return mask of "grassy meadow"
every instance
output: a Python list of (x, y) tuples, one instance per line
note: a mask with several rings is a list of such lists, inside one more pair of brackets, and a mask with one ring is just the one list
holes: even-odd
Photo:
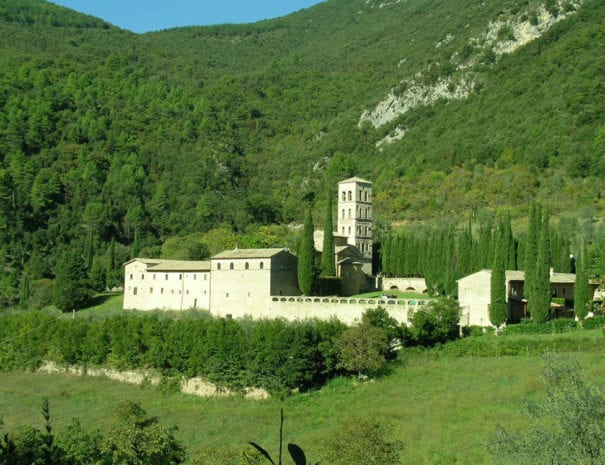
[[(540, 356), (516, 356), (493, 358), (442, 358), (426, 353), (404, 350), (390, 374), (380, 379), (360, 384), (352, 379), (340, 378), (334, 380), (321, 390), (292, 395), (284, 400), (275, 399), (251, 401), (238, 396), (226, 398), (203, 398), (177, 393), (164, 393), (154, 387), (127, 385), (105, 379), (15, 371), (0, 374), (0, 418), (4, 423), (4, 429), (10, 431), (21, 425), (43, 426), (40, 408), (42, 397), (49, 397), (55, 430), (60, 430), (74, 417), (79, 417), (85, 427), (103, 429), (113, 423), (112, 410), (122, 399), (138, 400), (150, 414), (159, 416), (163, 423), (178, 426), (177, 436), (185, 445), (189, 453), (203, 451), (206, 447), (227, 445), (235, 450), (244, 447), (247, 441), (256, 441), (275, 451), (278, 434), (279, 408), (285, 408), (285, 441), (301, 444), (312, 460), (317, 456), (317, 446), (322, 437), (352, 416), (371, 416), (390, 426), (392, 437), (405, 443), (402, 464), (483, 464), (492, 463), (484, 448), (498, 423), (510, 428), (523, 428), (526, 422), (521, 410), (521, 402), (527, 398), (538, 398), (544, 395), (541, 373), (543, 362)], [(605, 350), (598, 353), (574, 353), (590, 380), (601, 383), (605, 376)]]

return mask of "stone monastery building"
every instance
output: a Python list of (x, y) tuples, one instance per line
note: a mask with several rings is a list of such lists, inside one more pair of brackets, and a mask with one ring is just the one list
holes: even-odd
[[(124, 309), (143, 310), (163, 309), (170, 310), (205, 309), (218, 316), (241, 317), (245, 315), (256, 317), (283, 317), (289, 319), (298, 319), (314, 317), (329, 318), (335, 315), (345, 322), (351, 322), (370, 307), (380, 305), (387, 307), (393, 305), (400, 321), (407, 321), (408, 302), (367, 301), (363, 299), (354, 302), (346, 299), (303, 297), (298, 287), (297, 268), (297, 257), (286, 248), (270, 248), (266, 249), (239, 249), (224, 251), (214, 256), (208, 261), (183, 261), (137, 258), (125, 263)], [(337, 230), (334, 234), (337, 275), (342, 278), (344, 294), (351, 295), (370, 290), (372, 285), (372, 182), (354, 177), (340, 182), (338, 186), (338, 213)], [(321, 241), (316, 236), (316, 248), (321, 252)]]

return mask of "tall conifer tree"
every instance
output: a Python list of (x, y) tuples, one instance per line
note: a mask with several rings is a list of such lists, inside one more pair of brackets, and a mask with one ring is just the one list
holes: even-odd
[(324, 226), (323, 248), (322, 255), (322, 263), (321, 276), (336, 276), (335, 255), (335, 250), (333, 232), (332, 203), (332, 198), (329, 193), (325, 215)]
[(381, 252), (381, 258), (382, 274), (386, 276), (390, 276), (391, 268), (390, 263), (391, 265), (392, 234), (384, 234), (382, 241)]
[(543, 322), (547, 320), (549, 315), (551, 295), (550, 276), (550, 249), (549, 220), (548, 215), (544, 215), (544, 219), (541, 223), (541, 230), (539, 240), (537, 259), (534, 280), (534, 286), (528, 302), (530, 312), (534, 321), (539, 322)]
[(588, 313), (589, 295), (589, 281), (586, 266), (586, 249), (583, 244), (581, 252), (577, 258), (576, 263), (576, 275), (574, 291), (574, 312), (579, 321), (581, 326), (583, 326), (583, 322)]
[(524, 243), (525, 284), (524, 285), (524, 296), (529, 302), (532, 298), (532, 294), (534, 293), (536, 284), (536, 271), (538, 256), (538, 247), (541, 225), (541, 207), (535, 202), (531, 207), (528, 231)]
[(506, 321), (507, 315), (506, 288), (506, 280), (505, 263), (507, 235), (506, 230), (506, 226), (502, 223), (505, 228), (496, 232), (495, 237), (495, 244), (494, 259), (491, 274), (491, 287), (490, 291), (491, 301), (489, 312), (491, 323), (497, 327), (499, 327)]
[(311, 295), (315, 278), (315, 253), (313, 236), (314, 228), (312, 218), (312, 209), (309, 207), (305, 220), (303, 228), (301, 241), (298, 258), (298, 275), (299, 289), (306, 295)]

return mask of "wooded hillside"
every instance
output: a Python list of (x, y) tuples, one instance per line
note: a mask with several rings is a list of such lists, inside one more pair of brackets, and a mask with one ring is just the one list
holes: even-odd
[[(34, 279), (53, 277), (56, 261), (67, 247), (80, 247), (91, 267), (95, 257), (103, 257), (112, 240), (118, 244), (116, 262), (130, 255), (128, 248), (155, 250), (170, 237), (222, 228), (237, 232), (255, 231), (258, 226), (302, 221), (301, 198), (324, 200), (328, 187), (353, 174), (375, 181), (375, 211), (378, 220), (430, 220), (449, 215), (462, 220), (484, 210), (512, 209), (513, 217), (526, 216), (528, 203), (536, 198), (556, 216), (598, 216), (604, 211), (605, 109), (605, 8), (600, 0), (570, 1), (487, 0), (479, 3), (470, 0), (386, 2), (359, 0), (330, 0), (287, 17), (254, 24), (183, 28), (139, 35), (40, 0), (0, 0), (0, 254), (5, 275), (2, 289), (13, 289), (24, 267)], [(442, 95), (377, 126), (361, 119), (389, 95), (403, 96), (417, 85), (426, 90), (446, 82)], [(543, 25), (542, 18), (561, 18), (536, 39), (507, 54), (498, 45), (513, 39), (517, 24)], [(472, 83), (465, 98), (450, 98), (464, 79)], [(404, 130), (403, 138), (377, 147), (375, 143)], [(486, 32), (498, 24), (493, 41)]]

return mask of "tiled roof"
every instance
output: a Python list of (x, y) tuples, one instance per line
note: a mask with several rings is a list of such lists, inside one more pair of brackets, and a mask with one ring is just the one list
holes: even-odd
[(210, 271), (210, 261), (192, 261), (170, 260), (162, 260), (158, 263), (148, 267), (148, 271)]
[(283, 248), (267, 248), (263, 249), (236, 249), (224, 251), (217, 254), (210, 258), (213, 260), (218, 259), (234, 259), (257, 258), (269, 258), (274, 256), (280, 253), (285, 251), (289, 253), (291, 252), (287, 249)]
[[(550, 284), (575, 284), (576, 275), (571, 273), (565, 273), (551, 272), (550, 277)], [(506, 281), (525, 281), (525, 272), (517, 270), (506, 270)], [(477, 272), (459, 279), (458, 281), (462, 280), (470, 276), (482, 273), (486, 273), (491, 276), (491, 269), (484, 269)]]
[(370, 184), (372, 184), (371, 182), (361, 178), (357, 177), (352, 177), (350, 178), (339, 182), (339, 184), (343, 183), (358, 182)]

